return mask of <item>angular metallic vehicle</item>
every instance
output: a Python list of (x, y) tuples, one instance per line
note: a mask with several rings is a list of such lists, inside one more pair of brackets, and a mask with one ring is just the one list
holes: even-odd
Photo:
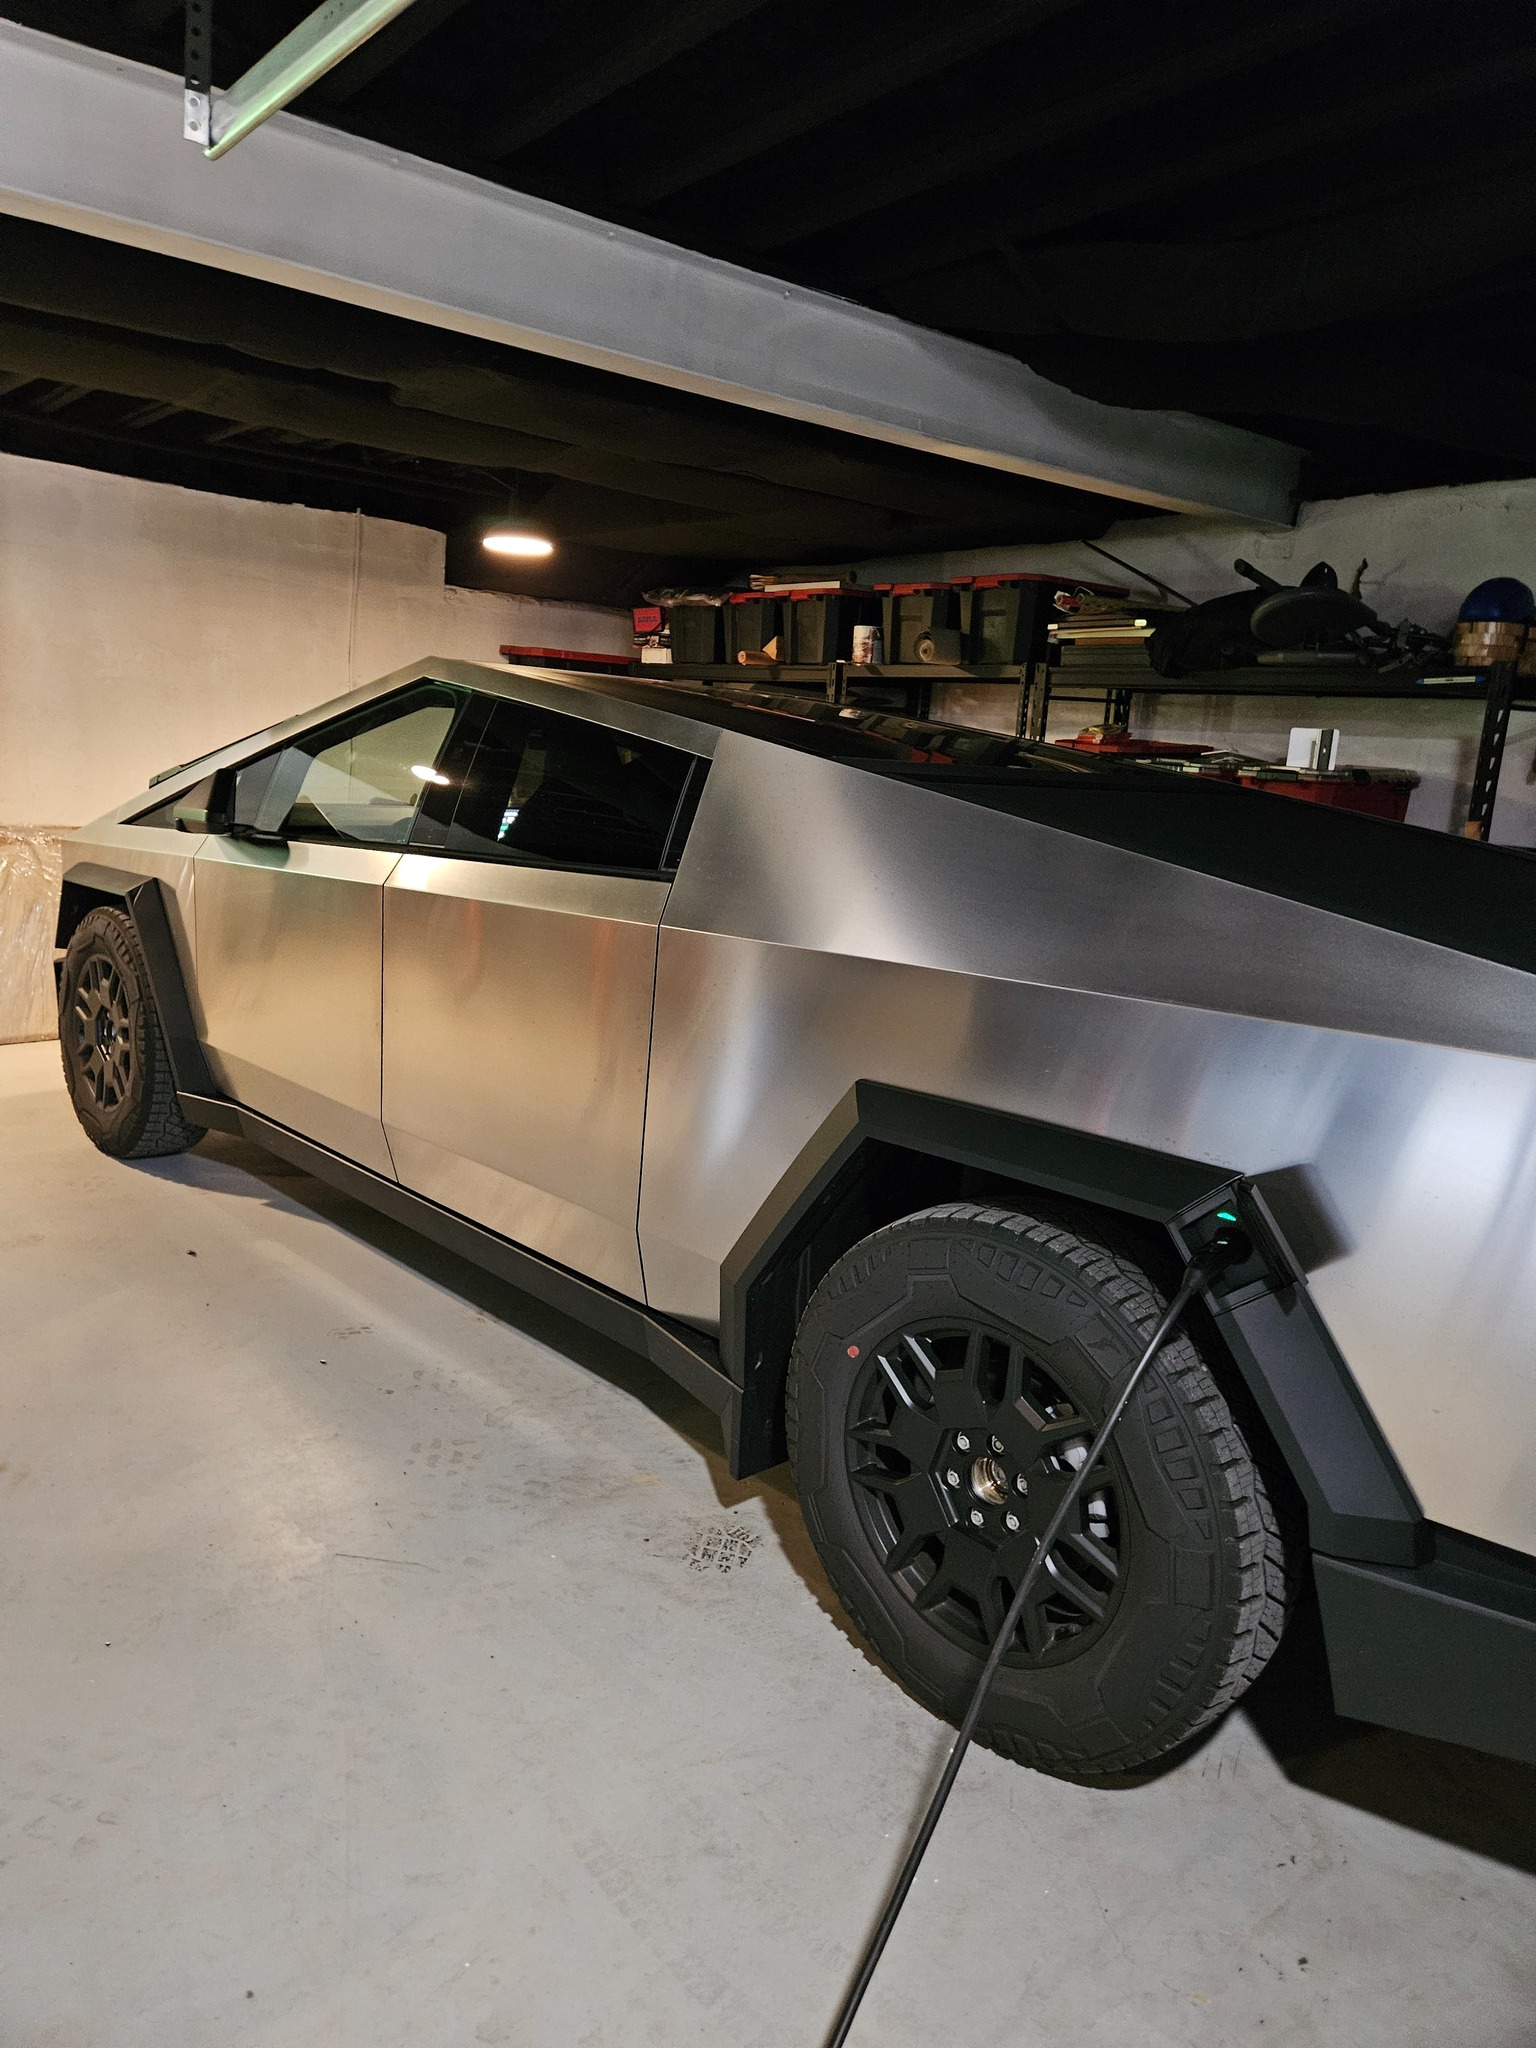
[(428, 662), (179, 770), (77, 836), (61, 899), (61, 1041), (76, 1112), (101, 1150), (128, 1160), (183, 1149), (210, 1128), (242, 1133), (647, 1354), (717, 1413), (738, 1476), (790, 1457), (811, 1534), (853, 1622), (898, 1676), (941, 1714), (956, 1716), (1057, 1502), (1187, 1260), (1232, 1216), (1253, 1244), (1158, 1360), (1040, 1578), (987, 1705), (982, 1738), (1042, 1770), (1102, 1781), (1173, 1753), (1245, 1691), (1276, 1645), (1296, 1588), (1313, 1579), (1341, 1712), (1536, 1761), (1536, 869), (1528, 856), (1146, 768), (773, 694)]

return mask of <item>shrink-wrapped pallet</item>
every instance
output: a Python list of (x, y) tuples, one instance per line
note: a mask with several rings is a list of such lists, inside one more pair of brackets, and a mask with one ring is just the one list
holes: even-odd
[(0, 1043), (52, 1037), (56, 1029), (56, 1000), (53, 958), (62, 865), (62, 841), (68, 827), (0, 826)]

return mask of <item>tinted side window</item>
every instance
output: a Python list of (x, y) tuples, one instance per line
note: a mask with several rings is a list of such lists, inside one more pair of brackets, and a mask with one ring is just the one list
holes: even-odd
[(436, 763), (462, 700), (446, 690), (428, 689), (325, 726), (236, 771), (229, 816), (235, 829), (287, 838), (401, 848), (407, 844), (423, 792), (438, 779)]
[(504, 700), (495, 705), (469, 767), (453, 818), (442, 843), (446, 852), (496, 857), (542, 865), (655, 872), (662, 868), (693, 756), (598, 724)]

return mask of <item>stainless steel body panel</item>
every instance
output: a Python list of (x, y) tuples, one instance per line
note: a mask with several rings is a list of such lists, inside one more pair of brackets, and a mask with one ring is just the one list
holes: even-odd
[(653, 1307), (711, 1327), (719, 1315), (719, 1268), (755, 1212), (856, 1080), (876, 1080), (998, 1108), (1254, 1173), (1306, 1163), (1334, 1213), (1348, 1252), (1312, 1277), (1313, 1293), (1429, 1518), (1536, 1553), (1536, 1376), (1529, 1333), (1536, 1324), (1536, 980), (1515, 970), (852, 769), (725, 734), (662, 925), (641, 1210), (641, 1243)]
[(441, 857), (406, 855), (385, 889), (383, 1107), (389, 1142), (402, 1184), (616, 1290), (644, 1298), (636, 1225), (657, 928), (669, 887), (663, 881)]
[(708, 930), (826, 954), (872, 959), (1536, 1057), (1536, 980), (1522, 972), (1302, 903), (944, 795), (938, 790), (724, 732), (665, 918), (668, 927)]
[(382, 1174), (394, 1174), (383, 1131), (380, 1102), (383, 883), (400, 858), (398, 852), (297, 841), (285, 846), (263, 846), (212, 835), (200, 840), (196, 864), (197, 980), (201, 995), (202, 1031), (211, 1069), (221, 1086), (252, 1108)]
[[(195, 967), (195, 855), (202, 841), (171, 829), (125, 827), (107, 818), (67, 836), (63, 843), (64, 871), (79, 863), (90, 862), (139, 875), (157, 877), (163, 885), (172, 936), (180, 957), (195, 1020), (201, 1027), (201, 1013), (197, 1003)], [(140, 795), (128, 809), (143, 809), (146, 800)]]
[[(414, 855), (377, 899), (401, 948), (380, 1054), (378, 1009), (327, 984), (371, 957), (361, 926), (339, 952), (321, 917), (292, 933), (271, 908), (243, 923), (205, 885), (228, 886), (231, 846), (121, 824), (149, 801), (141, 794), (76, 839), (75, 856), (163, 876), (221, 1076), (253, 1105), (386, 1172), (384, 1111), (412, 1186), (581, 1271), (638, 1296), (642, 1268), (653, 1308), (708, 1327), (719, 1319), (720, 1268), (749, 1221), (858, 1079), (994, 1107), (1246, 1172), (1306, 1165), (1344, 1249), (1310, 1278), (1316, 1302), (1429, 1518), (1532, 1554), (1536, 1547), (1536, 976), (1304, 904), (624, 699), (556, 675), (429, 661), (341, 700), (359, 705), (424, 675), (553, 706), (715, 757), (660, 931), (648, 1098), (640, 998), (665, 885), (594, 911), (593, 879), (477, 863), (467, 889), (454, 863)], [(225, 749), (159, 785), (164, 795), (335, 712), (332, 705)], [(287, 974), (288, 943), (338, 1019), (284, 988), (260, 1039), (254, 1009)], [(633, 1151), (644, 1116), (638, 1257), (633, 1253)], [(475, 1082), (487, 1045), (524, 1050)], [(311, 1044), (325, 1072), (310, 1080), (286, 1069)]]

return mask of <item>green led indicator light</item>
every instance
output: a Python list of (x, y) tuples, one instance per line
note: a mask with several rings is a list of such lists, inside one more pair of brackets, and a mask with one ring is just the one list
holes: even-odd
[(1238, 1219), (1235, 1213), (1227, 1210), (1217, 1212), (1216, 1220), (1226, 1222), (1235, 1223)]

